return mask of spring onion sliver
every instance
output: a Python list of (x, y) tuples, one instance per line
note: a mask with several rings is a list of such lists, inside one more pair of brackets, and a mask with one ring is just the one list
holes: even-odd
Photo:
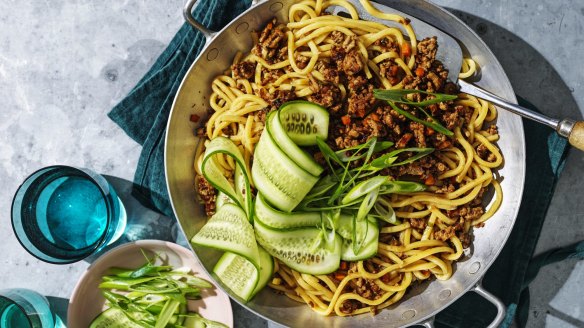
[(172, 266), (164, 265), (154, 265), (153, 261), (147, 258), (144, 265), (136, 269), (112, 268), (108, 275), (102, 277), (102, 282), (99, 286), (109, 308), (94, 319), (89, 328), (108, 327), (118, 328), (123, 327), (149, 327), (153, 328), (172, 327), (181, 327), (187, 317), (196, 316), (209, 323), (207, 326), (222, 327), (227, 327), (220, 323), (205, 319), (194, 313), (189, 312), (187, 306), (187, 299), (200, 299), (200, 288), (212, 288), (211, 284), (205, 280), (194, 276), (191, 272), (181, 268), (175, 270)]

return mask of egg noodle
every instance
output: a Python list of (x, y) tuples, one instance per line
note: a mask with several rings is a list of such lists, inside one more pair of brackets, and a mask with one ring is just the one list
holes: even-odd
[[(275, 275), (269, 286), (296, 301), (306, 303), (319, 314), (345, 316), (377, 311), (399, 301), (412, 283), (433, 278), (441, 280), (449, 279), (453, 273), (452, 264), (463, 256), (463, 243), (454, 233), (446, 242), (434, 238), (437, 232), (449, 229), (460, 222), (448, 216), (447, 211), (470, 203), (482, 194), (485, 188), (494, 189), (494, 197), (488, 209), (479, 218), (464, 221), (463, 230), (467, 234), (472, 226), (481, 225), (496, 212), (502, 201), (502, 190), (492, 171), (502, 164), (503, 158), (495, 144), (499, 134), (487, 132), (488, 126), (496, 119), (497, 113), (493, 105), (469, 95), (460, 94), (454, 105), (472, 109), (471, 120), (454, 129), (453, 146), (433, 153), (448, 167), (437, 179), (455, 181), (458, 189), (436, 194), (438, 187), (429, 187), (426, 192), (404, 195), (396, 194), (380, 197), (379, 201), (389, 203), (403, 223), (381, 227), (378, 254), (371, 259), (350, 263), (350, 269), (344, 276), (303, 274), (291, 269), (276, 259)], [(236, 55), (234, 65), (244, 60), (255, 63), (255, 74), (249, 80), (236, 78), (234, 73), (229, 71), (212, 81), (213, 92), (210, 98), (211, 114), (204, 129), (206, 142), (219, 136), (226, 136), (236, 144), (244, 155), (245, 163), (250, 173), (253, 151), (265, 126), (258, 113), (270, 105), (259, 95), (261, 87), (272, 94), (277, 90), (293, 90), (298, 98), (305, 98), (314, 93), (309, 86), (309, 75), (323, 82), (324, 78), (315, 67), (319, 58), (330, 57), (334, 43), (330, 36), (333, 31), (356, 37), (365, 75), (369, 79), (375, 78), (387, 89), (403, 89), (402, 81), (394, 85), (380, 73), (379, 64), (387, 59), (393, 61), (409, 76), (414, 69), (417, 40), (414, 31), (407, 20), (397, 15), (381, 13), (367, 1), (361, 0), (363, 6), (374, 17), (396, 22), (402, 29), (360, 19), (354, 7), (345, 0), (304, 0), (290, 6), (286, 27), (288, 56), (285, 60), (271, 64), (253, 53)], [(412, 55), (408, 56), (392, 51), (385, 52), (373, 43), (383, 38), (391, 38), (400, 48), (409, 47)], [(379, 291), (374, 299), (366, 298), (353, 291), (358, 280), (377, 285)], [(215, 156), (227, 177), (232, 176), (236, 165), (230, 156)], [(472, 77), (477, 68), (473, 59), (464, 59), (459, 78)], [(322, 14), (330, 6), (341, 6), (350, 14), (351, 18)], [(262, 85), (262, 71), (279, 70), (282, 74), (274, 81)], [(200, 143), (195, 162), (195, 169), (199, 176), (205, 143)], [(427, 219), (424, 230), (416, 229), (410, 225), (409, 219)], [(482, 144), (491, 154), (489, 161), (481, 158), (475, 149)], [(304, 68), (300, 68), (295, 59), (297, 52), (310, 59)], [(349, 311), (342, 310), (343, 302), (358, 301), (362, 305)], [(338, 83), (344, 100), (347, 95), (346, 87)], [(382, 53), (374, 57), (369, 56), (373, 53)], [(381, 242), (392, 239), (393, 243)]]

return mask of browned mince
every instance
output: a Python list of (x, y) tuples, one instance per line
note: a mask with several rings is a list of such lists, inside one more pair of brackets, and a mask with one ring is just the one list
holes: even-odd
[[(420, 147), (429, 147), (441, 150), (456, 144), (456, 140), (420, 124), (412, 121), (399, 114), (387, 104), (374, 98), (372, 90), (384, 87), (377, 78), (367, 79), (364, 70), (365, 65), (359, 52), (355, 36), (347, 36), (335, 30), (330, 36), (335, 42), (330, 58), (320, 58), (314, 68), (324, 76), (325, 82), (309, 76), (309, 86), (314, 93), (305, 99), (317, 103), (328, 109), (331, 115), (328, 144), (336, 151), (361, 144), (374, 137), (381, 141), (395, 142), (395, 148)], [(436, 57), (438, 46), (436, 37), (423, 39), (418, 43), (414, 66), (412, 70), (413, 76), (407, 76), (403, 69), (391, 59), (379, 63), (380, 73), (394, 85), (402, 82), (405, 89), (416, 89), (435, 93), (458, 94), (457, 85), (447, 80), (448, 71)], [(397, 179), (415, 180), (434, 186), (437, 194), (452, 192), (461, 186), (455, 179), (438, 180), (438, 176), (448, 170), (448, 166), (435, 155), (429, 155), (413, 163), (384, 170), (382, 174), (390, 175)], [(287, 59), (287, 39), (285, 26), (272, 19), (259, 34), (259, 43), (252, 48), (251, 52), (272, 64)], [(477, 219), (485, 212), (482, 203), (483, 188), (476, 200), (446, 213), (456, 224), (434, 234), (435, 239), (446, 241), (453, 236), (458, 236), (465, 248), (470, 246), (472, 237), (463, 230), (465, 222)], [(427, 106), (428, 112), (445, 127), (451, 130), (471, 120), (472, 110), (449, 101)], [(272, 94), (262, 88), (258, 94), (270, 105), (258, 113), (258, 118), (263, 121), (267, 113), (296, 98), (294, 90), (287, 91), (279, 90)], [(354, 292), (368, 299), (376, 299), (384, 293), (374, 282), (364, 279), (355, 279), (346, 288), (346, 292)], [(204, 178), (199, 177), (198, 192), (205, 204), (207, 215), (213, 215), (215, 208), (215, 191)], [(253, 80), (255, 73), (255, 64), (245, 61), (232, 66), (235, 78)], [(387, 37), (374, 42), (385, 52), (392, 51), (400, 53), (400, 46)], [(262, 69), (262, 82), (273, 82), (290, 68), (274, 71)], [(341, 312), (350, 313), (365, 305), (353, 299), (342, 303)], [(421, 233), (425, 229), (428, 218), (406, 220)], [(483, 146), (478, 146), (476, 150), (480, 158), (489, 161), (494, 160), (493, 155)], [(380, 241), (393, 246), (399, 243), (393, 235), (380, 234)], [(310, 59), (299, 54), (294, 57), (299, 68), (305, 68)], [(417, 110), (400, 103), (401, 108), (421, 118)], [(371, 271), (381, 270), (372, 261), (365, 261)], [(340, 89), (335, 84), (344, 84), (347, 94), (343, 99)], [(497, 134), (497, 127), (493, 125), (487, 129), (487, 134)], [(416, 94), (414, 100), (420, 101), (432, 96)], [(317, 152), (313, 155), (318, 162), (323, 163), (322, 154)], [(328, 276), (333, 280), (339, 272), (346, 275), (347, 271), (340, 270)], [(369, 57), (373, 58), (382, 53), (370, 50)], [(357, 268), (351, 263), (350, 274)]]
[(217, 193), (215, 188), (201, 175), (197, 175), (196, 180), (196, 186), (198, 194), (205, 207), (205, 214), (209, 217), (215, 214)]

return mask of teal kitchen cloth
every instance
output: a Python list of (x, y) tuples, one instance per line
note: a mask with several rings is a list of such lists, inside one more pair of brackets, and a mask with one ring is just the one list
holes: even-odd
[[(483, 279), (485, 288), (501, 298), (509, 308), (509, 319), (518, 313), (518, 322), (524, 326), (526, 310), (529, 304), (526, 284), (537, 272), (539, 266), (571, 256), (576, 256), (577, 248), (561, 250), (544, 258), (531, 260), (554, 188), (562, 167), (568, 146), (551, 129), (525, 120), (525, 131), (527, 143), (527, 173), (525, 190), (519, 215), (510, 238), (501, 254)], [(134, 179), (135, 191), (152, 207), (169, 216), (173, 216), (167, 191), (164, 173), (164, 138), (166, 125), (173, 99), (186, 72), (202, 48), (205, 40), (202, 34), (185, 24), (178, 32), (167, 48), (149, 71), (129, 94), (109, 113), (109, 117), (119, 125), (126, 133), (143, 147)], [(484, 327), (495, 317), (495, 310), (486, 301), (473, 293), (468, 293), (437, 316), (437, 326), (454, 327)], [(232, 0), (200, 0), (194, 11), (195, 18), (212, 29), (218, 30), (249, 6), (250, 1)]]

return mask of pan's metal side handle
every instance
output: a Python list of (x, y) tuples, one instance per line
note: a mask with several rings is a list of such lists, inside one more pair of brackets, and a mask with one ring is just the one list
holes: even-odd
[(183, 9), (183, 16), (188, 23), (195, 28), (201, 32), (207, 40), (210, 40), (217, 33), (213, 31), (204, 26), (195, 19), (192, 14), (192, 9), (195, 4), (198, 0), (188, 0)]
[(482, 286), (481, 281), (471, 290), (473, 291), (481, 296), (486, 299), (494, 305), (496, 306), (497, 310), (497, 314), (495, 318), (488, 327), (490, 328), (494, 328), (498, 327), (503, 320), (506, 313), (506, 308), (502, 301), (492, 294), (485, 290)]
[(434, 328), (434, 324), (435, 318), (434, 316), (430, 317), (430, 318), (423, 322), (422, 322), (418, 324), (427, 328)]

